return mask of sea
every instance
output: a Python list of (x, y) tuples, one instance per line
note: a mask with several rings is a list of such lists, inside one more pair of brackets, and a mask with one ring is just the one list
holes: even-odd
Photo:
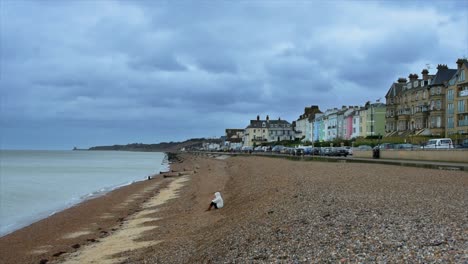
[(145, 180), (150, 175), (169, 170), (169, 164), (165, 153), (155, 152), (100, 151), (76, 151), (0, 150), (0, 237), (5, 235), (81, 202), (87, 199), (98, 196), (117, 188), (138, 181)]

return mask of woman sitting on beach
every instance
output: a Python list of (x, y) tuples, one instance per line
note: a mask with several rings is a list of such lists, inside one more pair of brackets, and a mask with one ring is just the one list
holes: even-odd
[(213, 206), (216, 209), (222, 208), (224, 205), (223, 200), (219, 191), (214, 194), (214, 198), (210, 204), (207, 210), (205, 211), (210, 211)]

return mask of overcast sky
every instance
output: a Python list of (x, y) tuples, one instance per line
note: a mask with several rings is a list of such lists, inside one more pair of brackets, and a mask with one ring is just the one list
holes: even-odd
[(70, 149), (74, 146), (81, 147), (138, 142), (153, 143), (224, 135), (224, 128), (245, 128), (257, 114), (294, 121), (303, 111), (305, 106), (316, 104), (323, 110), (344, 105), (360, 105), (384, 97), (392, 82), (411, 73), (420, 73), (429, 64), (431, 74), (435, 74), (437, 64), (445, 64), (454, 69), (457, 58), (468, 56), (468, 1), (373, 2), (311, 1), (27, 1), (1, 0), (0, 5), (0, 35), (1, 149)]

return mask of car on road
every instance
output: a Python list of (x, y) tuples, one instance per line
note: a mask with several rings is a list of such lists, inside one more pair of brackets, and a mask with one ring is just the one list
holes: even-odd
[(345, 146), (344, 148), (348, 153), (348, 155), (353, 155), (353, 151), (352, 147), (348, 146)]
[(372, 150), (372, 147), (368, 145), (361, 145), (357, 147), (357, 150), (362, 151), (367, 151)]
[(382, 149), (380, 150), (385, 149), (395, 149), (395, 144), (391, 143), (382, 143), (380, 144), (374, 148)]
[(439, 138), (437, 139), (431, 139), (423, 146), (420, 148), (427, 149), (453, 149), (454, 147), (452, 140), (449, 138)]
[(285, 147), (281, 145), (276, 145), (272, 148), (272, 152), (278, 153), (282, 152), (280, 151)]
[(402, 150), (409, 150), (417, 148), (418, 147), (414, 147), (416, 146), (408, 143), (403, 143), (405, 144), (399, 144), (395, 145), (395, 149)]
[(346, 157), (349, 155), (347, 150), (343, 148), (337, 148), (327, 147), (322, 149), (322, 154), (320, 155), (327, 156), (342, 156)]
[(242, 152), (252, 152), (253, 151), (253, 147), (251, 146), (243, 146), (241, 149)]
[(457, 146), (457, 148), (461, 148), (464, 149), (462, 148), (468, 149), (468, 139), (464, 139), (466, 140), (463, 140), (461, 144)]

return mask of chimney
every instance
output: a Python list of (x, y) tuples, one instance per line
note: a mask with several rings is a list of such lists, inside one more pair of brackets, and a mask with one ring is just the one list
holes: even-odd
[(269, 121), (269, 115), (267, 115), (266, 118), (267, 121)]
[(278, 121), (281, 121), (281, 119), (282, 118), (278, 117)]
[(260, 119), (260, 116), (258, 114), (257, 116), (257, 121), (261, 120)]
[(410, 73), (409, 78), (411, 82), (417, 80), (418, 79), (418, 75), (416, 74), (411, 74)]
[(406, 83), (407, 81), (407, 79), (403, 77), (401, 77), (398, 79), (398, 83)]
[(438, 64), (437, 69), (438, 70), (444, 69), (448, 69), (448, 66), (445, 64)]
[(426, 81), (429, 79), (429, 75), (428, 77), (429, 71), (427, 69), (423, 69), (421, 73), (423, 77), (423, 80)]
[(342, 107), (342, 110), (345, 110), (346, 108), (346, 106), (344, 104)]
[(461, 69), (461, 68), (463, 64), (463, 63), (467, 63), (468, 61), (466, 58), (464, 59), (459, 58), (456, 62), (458, 67), (456, 68), (460, 69)]

